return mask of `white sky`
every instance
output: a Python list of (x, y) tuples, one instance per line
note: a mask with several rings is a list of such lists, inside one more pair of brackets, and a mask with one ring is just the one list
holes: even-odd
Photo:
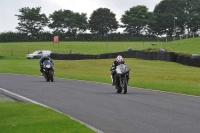
[(162, 0), (0, 0), (0, 32), (14, 31), (18, 31), (15, 29), (17, 25), (18, 27), (18, 22), (17, 18), (14, 14), (20, 14), (19, 9), (23, 8), (24, 7), (31, 7), (29, 8), (41, 7), (41, 13), (45, 13), (47, 17), (55, 11), (62, 9), (70, 10), (74, 12), (85, 13), (87, 13), (87, 17), (89, 18), (93, 11), (98, 9), (99, 8), (107, 8), (111, 10), (116, 16), (117, 20), (120, 22), (121, 15), (124, 14), (126, 10), (128, 10), (132, 7), (139, 5), (144, 5), (150, 10), (148, 11), (153, 11), (155, 6)]

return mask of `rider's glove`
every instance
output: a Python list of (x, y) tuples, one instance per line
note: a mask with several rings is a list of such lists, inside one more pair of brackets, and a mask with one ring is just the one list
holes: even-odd
[(110, 70), (110, 73), (114, 73), (116, 71), (114, 70)]

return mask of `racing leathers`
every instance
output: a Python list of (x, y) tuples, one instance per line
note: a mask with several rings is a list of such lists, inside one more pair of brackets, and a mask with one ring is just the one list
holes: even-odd
[(115, 60), (112, 64), (110, 69), (112, 82), (112, 86), (113, 85), (117, 84), (115, 83), (116, 81), (116, 66), (117, 66), (121, 64), (125, 64), (125, 62), (124, 61), (120, 62), (120, 63)]

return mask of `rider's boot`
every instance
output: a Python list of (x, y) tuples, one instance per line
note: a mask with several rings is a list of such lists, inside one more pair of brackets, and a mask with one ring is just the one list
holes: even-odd
[(116, 85), (114, 84), (116, 83), (112, 82), (112, 86)]

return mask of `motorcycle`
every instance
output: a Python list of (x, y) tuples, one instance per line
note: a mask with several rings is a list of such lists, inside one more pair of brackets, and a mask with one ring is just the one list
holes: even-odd
[(127, 87), (129, 79), (129, 74), (130, 70), (125, 64), (121, 64), (117, 66), (115, 72), (116, 72), (115, 77), (115, 88), (117, 89), (117, 93), (121, 93), (123, 91), (124, 94), (128, 93), (127, 92)]
[(49, 60), (45, 60), (43, 63), (43, 75), (47, 82), (49, 82), (51, 80), (52, 83), (54, 80), (53, 76), (54, 74), (53, 65)]

